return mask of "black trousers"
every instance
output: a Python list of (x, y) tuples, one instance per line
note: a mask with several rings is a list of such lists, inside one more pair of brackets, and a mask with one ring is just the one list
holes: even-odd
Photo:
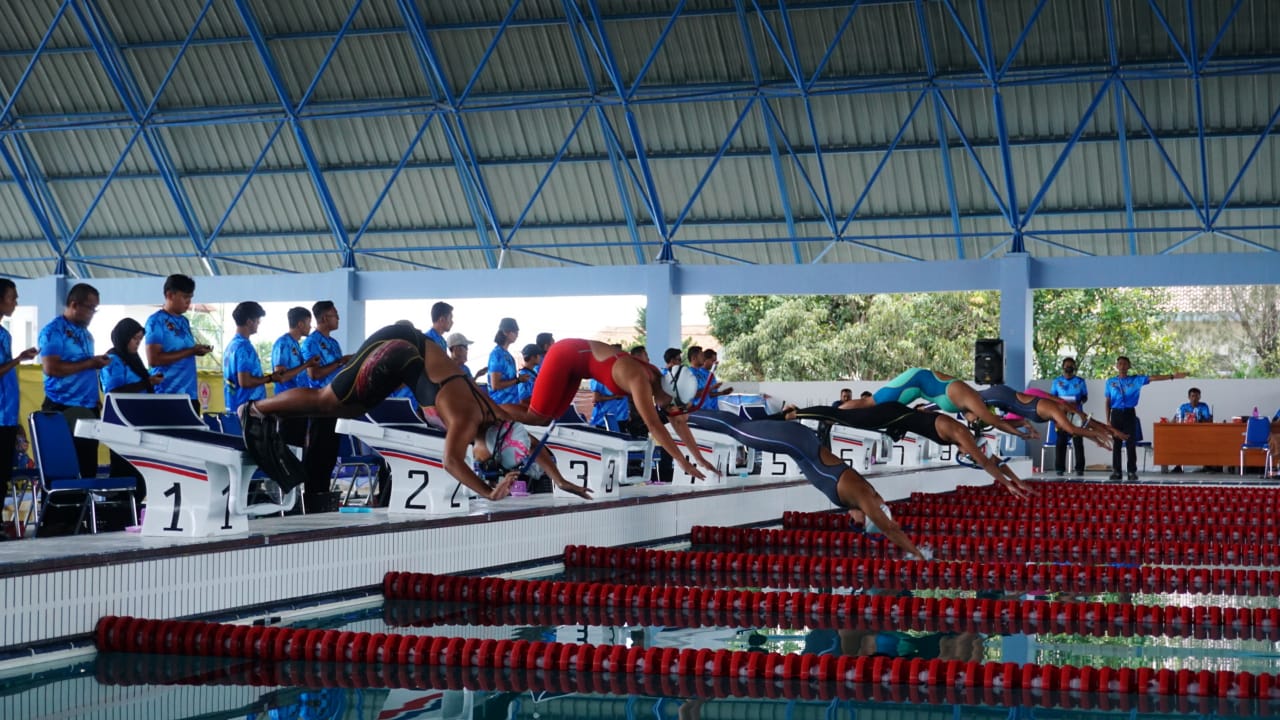
[(1058, 427), (1057, 432), (1055, 450), (1055, 468), (1059, 473), (1066, 470), (1065, 466), (1067, 451), (1067, 443), (1072, 442), (1074, 446), (1074, 469), (1076, 473), (1083, 473), (1086, 465), (1084, 455), (1084, 444), (1082, 436), (1064, 432)]
[[(9, 488), (12, 478), (18, 426), (0, 426), (0, 506), (2, 506), (9, 493)], [(16, 513), (18, 509), (15, 505), (14, 512)]]
[(303, 457), (303, 463), (306, 469), (308, 479), (305, 485), (306, 495), (316, 495), (330, 492), (332, 475), (338, 456), (338, 441), (336, 431), (336, 418), (311, 418), (309, 423), (306, 447)]
[[(1111, 409), (1110, 424), (1118, 430), (1129, 435), (1130, 439), (1123, 442), (1127, 454), (1128, 472), (1137, 473), (1137, 463), (1136, 440), (1134, 436), (1136, 430), (1137, 418), (1135, 409)], [(1112, 469), (1114, 473), (1122, 473), (1121, 458), (1121, 441), (1116, 440), (1113, 445)]]

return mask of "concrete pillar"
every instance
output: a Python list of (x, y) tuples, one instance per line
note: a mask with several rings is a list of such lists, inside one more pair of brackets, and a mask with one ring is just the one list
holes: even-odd
[(646, 280), (646, 345), (651, 361), (655, 364), (662, 366), (662, 354), (669, 347), (680, 347), (681, 339), (681, 297), (678, 293), (678, 265), (665, 263), (645, 266)]
[(1004, 342), (1005, 362), (1004, 374), (1005, 384), (1016, 389), (1024, 389), (1032, 374), (1033, 360), (1033, 291), (1031, 287), (1031, 257), (1025, 253), (1010, 253), (1000, 260), (1000, 332)]
[(344, 268), (325, 273), (325, 281), (317, 291), (314, 301), (329, 299), (334, 303), (340, 318), (339, 328), (333, 335), (341, 345), (343, 353), (353, 353), (363, 342), (367, 336), (365, 303), (359, 294), (358, 275), (354, 269)]

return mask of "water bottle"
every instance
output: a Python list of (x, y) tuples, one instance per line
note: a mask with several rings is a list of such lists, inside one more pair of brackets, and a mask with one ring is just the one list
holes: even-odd
[(1252, 418), (1256, 419), (1259, 418), (1259, 414), (1258, 407), (1254, 406), (1252, 414)]

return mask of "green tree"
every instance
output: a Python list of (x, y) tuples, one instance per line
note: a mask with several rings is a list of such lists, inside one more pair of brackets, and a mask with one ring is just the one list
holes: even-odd
[(719, 373), (724, 379), (779, 380), (815, 380), (837, 378), (885, 379), (916, 365), (964, 376), (972, 362), (973, 340), (996, 335), (998, 327), (998, 296), (991, 292), (930, 294), (820, 296), (755, 296), (748, 300), (718, 297), (719, 307), (708, 309), (713, 335), (724, 344), (725, 354)]
[(1238, 323), (1244, 347), (1256, 357), (1255, 375), (1262, 377), (1274, 377), (1280, 374), (1280, 287), (1272, 285), (1259, 286), (1230, 286), (1225, 289), (1234, 319)]
[(1052, 377), (1057, 374), (1061, 357), (1072, 355), (1077, 359), (1078, 371), (1082, 377), (1105, 377), (1111, 375), (1117, 355), (1127, 355), (1138, 373), (1168, 373), (1181, 370), (1193, 375), (1202, 374), (1208, 365), (1208, 359), (1203, 352), (1186, 353), (1171, 326), (1168, 291), (1162, 288), (1108, 288), (1102, 289), (1037, 290), (1034, 299), (1034, 361), (1038, 377)]

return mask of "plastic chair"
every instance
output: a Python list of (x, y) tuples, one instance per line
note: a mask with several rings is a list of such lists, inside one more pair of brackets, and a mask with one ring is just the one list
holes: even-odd
[[(1056, 450), (1058, 432), (1054, 421), (1049, 421), (1045, 438), (1041, 448), (1040, 459), (1040, 466), (1042, 473), (1046, 467), (1045, 456), (1047, 451), (1052, 448)], [(1074, 442), (1068, 442), (1066, 447), (1067, 451), (1067, 455), (1066, 466), (1069, 467), (1074, 467)], [(1067, 467), (1060, 468), (1055, 467), (1056, 471), (1061, 472), (1065, 471)]]
[(1248, 450), (1265, 450), (1265, 455), (1263, 473), (1262, 477), (1266, 477), (1270, 473), (1272, 464), (1272, 454), (1269, 443), (1270, 435), (1270, 421), (1265, 418), (1248, 418), (1246, 425), (1244, 442), (1241, 446), (1239, 463), (1240, 475), (1244, 476), (1245, 455)]
[(1143, 450), (1143, 458), (1142, 471), (1146, 471), (1153, 452), (1153, 441), (1145, 441), (1142, 423), (1141, 419), (1135, 416), (1135, 431), (1131, 440), (1136, 448)]
[(343, 493), (342, 505), (350, 505), (352, 498), (361, 499), (361, 496), (355, 494), (357, 489), (363, 486), (368, 492), (362, 497), (366, 506), (372, 505), (377, 495), (378, 479), (382, 461), (380, 457), (371, 452), (366, 452), (363, 444), (348, 434), (338, 434), (339, 449), (338, 458), (331, 476), (331, 490)]
[[(36, 532), (40, 526), (47, 506), (56, 505), (55, 498), (74, 492), (82, 496), (78, 502), (80, 512), (76, 528), (77, 535), (88, 514), (90, 531), (96, 534), (98, 496), (127, 494), (134, 525), (138, 524), (135, 498), (136, 482), (134, 478), (81, 478), (72, 433), (63, 414), (51, 412), (35, 412), (30, 415), (31, 444), (38, 467), (39, 492), (44, 496), (36, 515)], [(78, 503), (66, 503), (66, 507)]]

